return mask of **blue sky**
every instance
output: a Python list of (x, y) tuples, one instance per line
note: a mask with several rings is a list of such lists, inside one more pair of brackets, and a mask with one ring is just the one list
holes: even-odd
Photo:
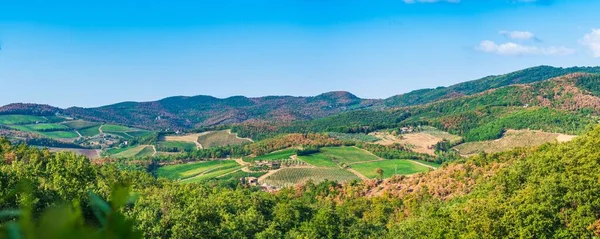
[(0, 0), (0, 83), (4, 88), (0, 96), (0, 105), (16, 102), (44, 103), (62, 107), (75, 106), (91, 107), (123, 101), (148, 101), (176, 95), (250, 96), (281, 95), (307, 96), (335, 90), (346, 90), (364, 98), (383, 98), (421, 88), (444, 86), (493, 74), (500, 74), (537, 65), (570, 66), (585, 66), (600, 65), (600, 29), (599, 1), (591, 0), (314, 0), (125, 1), (60, 1)]

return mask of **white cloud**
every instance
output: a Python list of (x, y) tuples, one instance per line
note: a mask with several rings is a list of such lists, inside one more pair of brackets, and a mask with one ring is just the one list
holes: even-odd
[(483, 52), (491, 53), (495, 54), (508, 56), (527, 55), (535, 55), (556, 56), (560, 56), (569, 55), (575, 53), (575, 50), (569, 48), (563, 47), (557, 47), (553, 46), (549, 47), (544, 47), (528, 46), (510, 42), (502, 44), (498, 44), (492, 41), (488, 40), (484, 40), (479, 45), (477, 49)]
[(600, 58), (600, 29), (592, 29), (592, 31), (584, 36), (580, 41), (580, 44), (590, 49), (594, 57), (599, 58)]
[(532, 33), (528, 31), (501, 31), (498, 33), (508, 38), (516, 40), (526, 40), (535, 39), (535, 34)]
[(461, 1), (459, 0), (404, 0), (404, 2), (409, 4), (418, 3), (430, 3), (445, 2), (454, 3), (458, 3)]

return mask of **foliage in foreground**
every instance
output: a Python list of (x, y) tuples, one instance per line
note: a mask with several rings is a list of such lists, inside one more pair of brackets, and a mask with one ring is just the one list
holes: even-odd
[[(566, 144), (547, 144), (535, 149), (520, 149), (504, 153), (475, 157), (462, 162), (454, 162), (428, 174), (390, 179), (383, 184), (372, 181), (342, 185), (326, 182), (288, 188), (274, 194), (260, 191), (256, 188), (244, 188), (232, 181), (226, 184), (211, 182), (183, 185), (164, 180), (157, 180), (143, 173), (120, 171), (109, 165), (100, 166), (92, 165), (87, 159), (68, 153), (51, 154), (47, 151), (21, 146), (12, 146), (6, 141), (0, 141), (0, 210), (19, 208), (21, 199), (13, 193), (20, 181), (29, 180), (36, 186), (32, 191), (32, 216), (38, 221), (44, 220), (41, 212), (64, 201), (81, 201), (81, 214), (85, 222), (97, 223), (93, 208), (87, 201), (89, 190), (107, 199), (110, 194), (110, 186), (120, 182), (131, 183), (133, 191), (140, 196), (136, 203), (122, 209), (124, 215), (135, 222), (135, 227), (147, 238), (588, 238), (600, 236), (600, 157), (600, 126), (579, 138)], [(405, 190), (401, 194), (393, 190)]]

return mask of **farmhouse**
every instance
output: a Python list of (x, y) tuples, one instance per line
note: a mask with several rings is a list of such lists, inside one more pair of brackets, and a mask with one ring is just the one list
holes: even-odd
[(258, 185), (258, 178), (254, 177), (243, 177), (245, 178), (240, 178), (240, 180), (243, 185), (247, 185), (256, 186)]
[(279, 169), (281, 167), (281, 163), (278, 161), (260, 161), (262, 162), (257, 162), (256, 165), (257, 167), (261, 167), (265, 166), (269, 168), (270, 169)]

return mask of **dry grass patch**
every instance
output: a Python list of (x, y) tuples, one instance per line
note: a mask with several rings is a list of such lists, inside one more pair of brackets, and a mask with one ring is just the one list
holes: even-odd
[(550, 142), (564, 142), (572, 140), (575, 136), (555, 133), (549, 133), (540, 131), (528, 130), (508, 130), (502, 138), (496, 140), (476, 142), (471, 142), (459, 145), (454, 148), (456, 150), (463, 156), (468, 156), (480, 153), (480, 152), (491, 153), (503, 152), (518, 147), (528, 147), (541, 145)]
[(198, 136), (198, 142), (205, 148), (233, 145), (237, 145), (249, 142), (251, 142), (251, 140), (243, 138), (240, 138), (229, 130), (223, 130), (219, 131), (214, 131), (206, 132)]
[(436, 129), (432, 127), (424, 127), (421, 132), (397, 135), (393, 135), (389, 133), (385, 132), (380, 132), (370, 133), (374, 136), (380, 138), (380, 141), (375, 142), (376, 144), (387, 145), (398, 144), (407, 145), (413, 151), (418, 153), (422, 153), (431, 155), (435, 155), (435, 151), (432, 146), (444, 140), (447, 140), (452, 142), (461, 140), (460, 136), (453, 135), (443, 131)]
[(209, 133), (210, 132), (205, 132), (201, 133), (191, 134), (185, 135), (165, 136), (163, 140), (165, 141), (182, 142), (190, 142), (195, 144), (197, 148), (202, 148), (202, 147), (200, 143), (198, 143), (198, 139), (201, 135)]

